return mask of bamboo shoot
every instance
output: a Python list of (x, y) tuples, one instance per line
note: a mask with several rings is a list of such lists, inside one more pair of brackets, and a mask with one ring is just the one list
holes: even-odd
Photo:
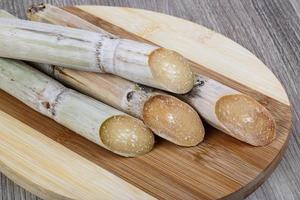
[(146, 85), (176, 93), (186, 93), (192, 89), (194, 80), (194, 76), (187, 61), (179, 54), (170, 50), (156, 46), (130, 40), (112, 37), (105, 33), (99, 33), (54, 25), (17, 19), (0, 19), (0, 56), (3, 57), (57, 65), (84, 71), (114, 74), (133, 81)]
[(0, 61), (0, 88), (20, 100), (27, 105), (37, 111), (51, 118), (91, 141), (117, 154), (128, 157), (132, 157), (145, 154), (151, 150), (154, 144), (154, 137), (151, 131), (139, 120), (129, 116), (113, 108), (65, 87), (61, 84), (33, 68), (22, 62), (1, 58)]
[(273, 141), (276, 137), (275, 122), (272, 116), (268, 110), (254, 99), (222, 84), (206, 77), (197, 74), (195, 80), (196, 80), (195, 85), (191, 92), (184, 95), (180, 95), (180, 97), (194, 107), (205, 120), (211, 125), (240, 140), (255, 146), (261, 146), (266, 145)]

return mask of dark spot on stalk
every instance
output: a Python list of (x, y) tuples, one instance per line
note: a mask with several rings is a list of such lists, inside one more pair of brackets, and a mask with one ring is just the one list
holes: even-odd
[(146, 93), (152, 92), (154, 90), (150, 87), (138, 84), (136, 84), (136, 90), (140, 90)]
[(53, 109), (52, 108), (51, 113), (54, 118), (56, 116), (56, 112), (55, 109)]
[(58, 34), (56, 37), (58, 42), (59, 41), (60, 41), (64, 39), (65, 38), (62, 34)]
[(10, 80), (11, 81), (15, 81), (12, 77)]
[(28, 10), (29, 13), (34, 14), (40, 11), (43, 11), (46, 7), (47, 6), (43, 3), (39, 3), (41, 4), (35, 4), (31, 6)]
[(129, 103), (132, 99), (134, 94), (134, 91), (131, 91), (127, 93), (127, 100)]
[(197, 98), (201, 97), (201, 90), (199, 86), (194, 86), (191, 91), (183, 95), (184, 96), (188, 97), (189, 98)]
[(205, 81), (201, 80), (196, 80), (194, 87), (200, 86), (198, 87), (200, 87), (205, 85)]
[(196, 74), (195, 79), (194, 87), (200, 87), (204, 86), (207, 81), (207, 79), (206, 78), (199, 75), (197, 75)]
[(42, 104), (46, 109), (50, 109), (50, 104), (47, 100), (46, 102), (42, 102)]
[(207, 80), (207, 79), (201, 76), (197, 75), (195, 78), (195, 82), (193, 87), (191, 91), (184, 95), (185, 96), (189, 98), (201, 98), (201, 87), (202, 87), (206, 84)]

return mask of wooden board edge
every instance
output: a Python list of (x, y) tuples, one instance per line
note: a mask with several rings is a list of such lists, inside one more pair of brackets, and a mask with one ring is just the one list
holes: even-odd
[(16, 184), (20, 186), (31, 193), (39, 197), (40, 198), (47, 200), (47, 199), (59, 200), (74, 200), (70, 198), (54, 192), (40, 186), (41, 185), (36, 184), (25, 177), (7, 167), (4, 162), (0, 160), (0, 170), (2, 174), (3, 174), (12, 181)]
[[(278, 164), (281, 158), (283, 153), (285, 150), (287, 146), (288, 140), (290, 136), (290, 134), (289, 132), (287, 139), (284, 144), (282, 148), (278, 154), (274, 159), (272, 162), (265, 171), (264, 174), (267, 174), (268, 177), (271, 174)], [(234, 199), (240, 197), (246, 197), (242, 195), (245, 194), (244, 188), (247, 188), (250, 184), (249, 184), (242, 188), (235, 194), (225, 197), (223, 198), (226, 199)], [(264, 180), (264, 178), (262, 177), (258, 177), (257, 179), (257, 183), (254, 183), (259, 185), (256, 185), (250, 187), (253, 187), (253, 190), (261, 184)], [(26, 189), (31, 187), (31, 185), (26, 185), (26, 180), (24, 184), (23, 183), (19, 184), (24, 187)], [(10, 173), (8, 169), (7, 175), (8, 173), (8, 177), (13, 177), (10, 179), (14, 180), (14, 176), (13, 178), (14, 173), (13, 172), (11, 176), (11, 171)], [(17, 178), (21, 178), (23, 177), (18, 174), (15, 174), (17, 180), (19, 179)], [(43, 190), (45, 188), (38, 188), (36, 192), (39, 192)], [(55, 199), (59, 199), (59, 197), (54, 196), (56, 195), (54, 192), (53, 196)], [(68, 198), (66, 197), (60, 197), (63, 199)], [(0, 162), (0, 166), (2, 166), (3, 163)], [(27, 189), (30, 191), (31, 191), (31, 189)], [(36, 194), (38, 193), (32, 192)], [(6, 166), (2, 167), (5, 168), (5, 167)], [(5, 171), (4, 174), (6, 174)], [(15, 182), (19, 183), (17, 181)], [(251, 182), (251, 186), (252, 184)], [(47, 190), (46, 192), (48, 192)], [(26, 186), (23, 186), (24, 185)]]
[(276, 156), (269, 165), (264, 171), (264, 172), (259, 174), (254, 180), (254, 181), (246, 185), (234, 193), (231, 194), (220, 199), (225, 200), (231, 200), (244, 199), (250, 195), (266, 181), (278, 166), (281, 161), (284, 154), (285, 153), (289, 143), (289, 141), (291, 134), (289, 133), (287, 138), (284, 144), (281, 149)]
[[(40, 151), (43, 159), (50, 157), (51, 153), (56, 153), (56, 155), (61, 155), (60, 159), (51, 159), (51, 165), (59, 167), (55, 170), (62, 169), (65, 171), (58, 171), (63, 174), (61, 176), (72, 177), (68, 172), (66, 166), (80, 162), (84, 166), (81, 166), (87, 180), (80, 179), (86, 183), (84, 193), (87, 196), (83, 199), (94, 199), (96, 195), (101, 194), (103, 199), (126, 199), (129, 197), (136, 199), (155, 199), (154, 197), (137, 187), (127, 182), (121, 178), (104, 169), (88, 160), (64, 146), (56, 142), (22, 122), (14, 118), (8, 114), (0, 110), (0, 141), (0, 167), (0, 171), (13, 181), (34, 194), (45, 199), (56, 199), (60, 200), (81, 199), (82, 195), (77, 192), (73, 192), (73, 188), (69, 188), (69, 190), (63, 189), (57, 183), (61, 182), (57, 179), (54, 185), (49, 182), (49, 188), (43, 186), (47, 181), (50, 177), (41, 177), (41, 172), (34, 171), (34, 169), (39, 169), (39, 166), (35, 166), (32, 164), (23, 164), (27, 167), (22, 169), (24, 171), (16, 171), (6, 164), (13, 165), (6, 155), (2, 154), (5, 148), (8, 150), (13, 145), (18, 148), (14, 154), (23, 158), (27, 154), (21, 150), (31, 148), (35, 148), (35, 152), (38, 152), (38, 147), (44, 150)], [(87, 177), (94, 178), (98, 176), (100, 183), (92, 184), (97, 191), (93, 190), (96, 194), (90, 194), (92, 189), (88, 186), (90, 179)], [(31, 138), (30, 142), (25, 144), (17, 139), (21, 137), (22, 132), (22, 137)], [(65, 183), (72, 187), (74, 180), (63, 177), (62, 180), (67, 180)], [(115, 184), (119, 191), (117, 192), (111, 191), (109, 184)], [(51, 177), (56, 176), (60, 179), (59, 175), (50, 173)], [(45, 160), (37, 160), (45, 165)], [(59, 192), (55, 191), (50, 187), (58, 189)], [(39, 185), (35, 180), (35, 178), (40, 181)], [(65, 162), (59, 162), (62, 157)], [(37, 141), (41, 142), (38, 144), (34, 143)], [(13, 134), (18, 135), (18, 137), (11, 135)], [(104, 180), (106, 184), (101, 184)], [(1, 144), (3, 141), (6, 145)], [(10, 127), (6, 127), (9, 123)], [(28, 174), (25, 178), (24, 174)], [(42, 148), (46, 146), (48, 148)], [(10, 153), (11, 156), (14, 153)], [(18, 166), (14, 166), (15, 169)]]

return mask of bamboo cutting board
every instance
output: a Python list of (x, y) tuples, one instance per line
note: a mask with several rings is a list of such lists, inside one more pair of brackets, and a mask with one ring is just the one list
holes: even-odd
[(269, 109), (276, 120), (277, 126), (277, 139), (269, 145), (264, 147), (253, 147), (230, 137), (211, 127), (206, 127), (207, 134), (204, 142), (196, 147), (190, 148), (179, 147), (163, 140), (158, 140), (155, 149), (147, 155), (136, 158), (123, 158), (113, 154), (77, 135), (53, 121), (32, 110), (4, 92), (0, 90), (0, 170), (14, 181), (30, 191), (45, 199), (156, 199), (242, 199), (256, 189), (271, 173), (275, 168), (280, 160), (288, 142), (291, 123), (291, 115), (289, 103), (285, 90), (269, 69), (250, 52), (227, 38), (201, 26), (181, 19), (157, 13), (143, 10), (126, 8), (94, 6), (66, 7), (65, 9), (107, 30), (122, 37), (153, 43), (179, 52), (189, 59), (193, 66), (194, 71), (207, 76), (255, 98)]

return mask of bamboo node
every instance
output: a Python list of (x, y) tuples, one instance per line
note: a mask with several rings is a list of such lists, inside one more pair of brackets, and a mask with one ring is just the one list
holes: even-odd
[(46, 102), (42, 102), (46, 104), (45, 105), (43, 104), (47, 109), (50, 109), (50, 111), (53, 117), (57, 116), (56, 115), (56, 105), (58, 105), (62, 95), (71, 90), (67, 88), (63, 88), (60, 92), (60, 94), (59, 92), (55, 98), (54, 102), (50, 108), (50, 104), (49, 103), (49, 108), (47, 108), (47, 102), (45, 103)]
[(102, 73), (104, 71), (104, 67), (101, 63), (101, 58), (100, 60), (101, 54), (102, 43), (100, 40), (96, 45), (96, 63)]

